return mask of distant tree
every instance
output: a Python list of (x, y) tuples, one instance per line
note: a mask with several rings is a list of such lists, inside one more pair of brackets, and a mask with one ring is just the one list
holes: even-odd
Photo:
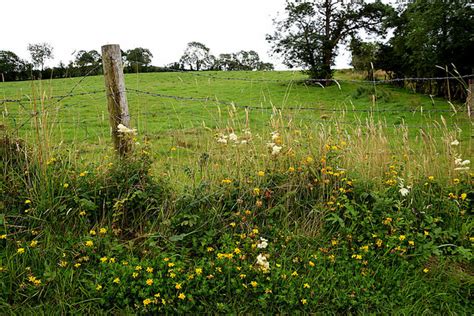
[(257, 70), (262, 71), (273, 71), (274, 69), (274, 65), (272, 63), (260, 62), (257, 67)]
[(364, 42), (357, 38), (353, 38), (350, 44), (350, 48), (352, 55), (352, 59), (351, 63), (355, 70), (359, 71), (363, 71), (367, 72), (366, 80), (374, 80), (374, 64), (376, 60), (379, 48), (379, 44), (375, 43), (368, 42)]
[(233, 55), (236, 62), (238, 65), (238, 69), (235, 70), (252, 70), (257, 69), (259, 62), (260, 64), (260, 59), (259, 54), (252, 50), (248, 51), (246, 51), (242, 50)]
[(50, 44), (46, 43), (38, 43), (36, 44), (28, 44), (27, 48), (30, 53), (33, 64), (35, 67), (39, 67), (41, 72), (43, 71), (46, 60), (54, 58), (53, 53), (53, 48)]
[(0, 51), (0, 72), (1, 76), (0, 80), (8, 81), (17, 79), (20, 72), (24, 71), (25, 65), (26, 63), (19, 58), (16, 54), (10, 51)]
[(151, 63), (153, 56), (150, 50), (142, 47), (138, 47), (125, 52), (125, 57), (126, 65), (134, 72), (139, 72), (148, 67)]
[(282, 20), (275, 20), (276, 30), (273, 35), (267, 35), (266, 40), (273, 44), (272, 49), (274, 54), (282, 55), (284, 64), (290, 67), (303, 67), (312, 79), (322, 78), (327, 79), (332, 78), (332, 67), (336, 53), (337, 45), (363, 28), (368, 32), (382, 33), (383, 20), (395, 10), (391, 7), (383, 4), (378, 0), (373, 3), (366, 3), (362, 1), (317, 0), (287, 0), (285, 9), (286, 15)]
[(199, 71), (200, 70), (205, 69), (210, 66), (210, 61), (209, 48), (203, 44), (199, 42), (189, 42), (187, 46), (181, 58), (180, 57), (180, 62), (184, 67), (188, 67), (191, 70), (195, 70)]
[(75, 62), (76, 66), (81, 68), (83, 67), (92, 66), (96, 66), (100, 64), (101, 62), (101, 56), (96, 50), (84, 51), (86, 50), (81, 50), (75, 54)]

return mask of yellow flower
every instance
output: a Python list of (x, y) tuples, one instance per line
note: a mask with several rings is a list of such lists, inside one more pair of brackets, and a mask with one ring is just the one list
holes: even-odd
[(294, 277), (298, 276), (298, 275), (297, 271), (294, 271), (291, 275)]
[(236, 225), (236, 223), (235, 222), (231, 222), (229, 225), (232, 227), (235, 227)]
[(82, 172), (78, 175), (81, 177), (83, 177), (89, 172), (85, 171), (83, 172)]
[(260, 188), (254, 188), (253, 191), (254, 195), (260, 195)]
[(252, 231), (253, 234), (258, 234), (259, 232), (258, 228), (254, 228)]
[(399, 238), (400, 241), (402, 241), (406, 239), (406, 236), (404, 235), (400, 235)]
[(172, 262), (170, 262), (169, 264), (168, 262), (168, 267), (173, 267), (176, 265)]
[(311, 156), (309, 156), (306, 158), (306, 162), (307, 164), (311, 164), (314, 160)]
[(379, 249), (382, 245), (383, 241), (381, 239), (377, 239), (376, 242), (377, 247), (379, 247)]
[(224, 184), (229, 184), (233, 181), (230, 179), (223, 179), (221, 182)]
[(310, 288), (310, 285), (307, 283), (306, 282), (303, 286), (303, 288)]
[(272, 290), (268, 288), (266, 288), (265, 291), (266, 294), (271, 294), (272, 292)]
[(197, 275), (201, 275), (203, 271), (202, 268), (197, 268), (196, 267), (195, 272)]
[(33, 239), (30, 243), (30, 247), (36, 247), (38, 243), (38, 241), (34, 240)]
[(265, 172), (263, 171), (258, 171), (257, 175), (260, 177), (261, 177), (265, 176)]
[(184, 300), (186, 297), (184, 293), (180, 293), (178, 296), (179, 299)]
[(39, 286), (41, 284), (41, 280), (37, 279), (33, 282), (35, 286)]
[(90, 230), (89, 234), (93, 236), (97, 235), (96, 234), (96, 231), (94, 230)]
[(137, 271), (141, 271), (142, 269), (142, 267), (140, 266), (136, 266), (135, 269)]
[(107, 229), (105, 228), (100, 228), (99, 233), (102, 234), (106, 234), (107, 233)]
[(17, 251), (18, 254), (23, 254), (25, 251), (25, 249), (23, 248), (18, 248)]
[(336, 240), (332, 240), (331, 243), (334, 247), (335, 246), (338, 244), (338, 241)]
[(434, 179), (434, 176), (429, 176), (428, 179), (430, 181), (434, 181), (435, 177)]
[(253, 281), (249, 284), (251, 284), (251, 286), (255, 288), (256, 286), (257, 288), (258, 283), (255, 281)]
[(316, 265), (311, 261), (309, 261), (309, 266), (313, 267)]
[(369, 248), (369, 246), (367, 245), (363, 245), (365, 246), (361, 246), (360, 249), (365, 252), (368, 252)]
[(133, 272), (132, 275), (133, 278), (137, 278), (139, 275), (139, 273), (137, 272)]
[(112, 256), (109, 260), (109, 263), (115, 263), (116, 261), (117, 260), (113, 257)]
[(461, 181), (457, 178), (453, 179), (453, 181), (454, 184), (459, 184), (460, 182)]
[(464, 200), (467, 198), (467, 194), (466, 193), (462, 193), (460, 196), (461, 199)]
[(414, 241), (410, 240), (409, 242), (408, 240), (408, 244), (411, 246), (414, 246), (415, 245)]
[(241, 252), (242, 251), (238, 248), (235, 248), (234, 251), (235, 254), (240, 254)]
[(24, 203), (27, 204), (31, 204), (31, 200), (27, 199), (27, 201), (26, 199)]
[(108, 259), (107, 257), (101, 257), (100, 260), (102, 263), (106, 263)]
[(102, 289), (102, 285), (99, 284), (96, 286), (96, 290), (99, 291)]
[(151, 302), (152, 304), (152, 300), (148, 298), (144, 300), (143, 301), (144, 306), (146, 306), (150, 304)]
[(2, 234), (1, 236), (0, 234), (0, 239), (6, 239), (7, 238), (7, 234)]
[(169, 274), (170, 278), (175, 278), (176, 276), (176, 274), (172, 272), (172, 273)]
[(241, 274), (238, 276), (242, 279), (244, 279), (246, 276), (246, 274)]
[(148, 273), (153, 273), (154, 269), (151, 267), (147, 267), (146, 270)]
[(307, 304), (307, 300), (303, 298), (302, 300), (301, 298), (301, 302), (303, 305)]
[(146, 282), (146, 284), (150, 286), (154, 283), (153, 279), (147, 279)]
[(424, 273), (428, 273), (430, 270), (428, 268), (424, 268), (423, 271)]
[(120, 283), (120, 279), (118, 277), (114, 279), (113, 282), (114, 283), (119, 284)]
[(63, 186), (64, 188), (68, 188), (69, 186), (69, 184), (68, 183), (64, 183)]
[(68, 262), (66, 261), (61, 260), (58, 265), (63, 268), (65, 268), (67, 266)]
[(182, 287), (181, 283), (176, 283), (175, 286), (175, 288), (179, 290), (179, 289), (183, 288)]
[(291, 166), (288, 168), (288, 171), (292, 173), (293, 172), (295, 171), (295, 168)]
[(213, 252), (214, 250), (214, 248), (212, 247), (207, 247), (207, 252)]
[(87, 214), (86, 211), (83, 210), (79, 212), (80, 217), (81, 216), (85, 216)]
[(75, 268), (79, 268), (81, 265), (81, 263), (78, 263), (74, 264), (74, 266)]

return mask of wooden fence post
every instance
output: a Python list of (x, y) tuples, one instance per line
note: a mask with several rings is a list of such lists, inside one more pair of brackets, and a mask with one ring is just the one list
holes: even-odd
[(125, 156), (131, 149), (131, 135), (119, 131), (118, 126), (121, 124), (130, 129), (130, 119), (126, 94), (124, 77), (122, 65), (122, 59), (120, 45), (106, 45), (102, 46), (102, 57), (104, 73), (105, 85), (109, 115), (109, 119), (112, 131), (112, 137), (115, 148), (120, 156)]
[(474, 81), (473, 79), (469, 79), (468, 91), (466, 103), (467, 107), (467, 110), (469, 118), (473, 117), (472, 116), (472, 111), (474, 100)]

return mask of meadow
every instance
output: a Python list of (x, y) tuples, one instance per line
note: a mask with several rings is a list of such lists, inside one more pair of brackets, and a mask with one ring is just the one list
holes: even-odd
[(130, 74), (125, 77), (133, 132), (121, 135), (133, 142), (133, 155), (118, 159), (111, 148), (110, 130), (102, 77), (0, 83), (2, 103), (2, 173), (0, 213), (0, 314), (67, 313), (179, 313), (200, 312), (234, 313), (259, 312), (286, 313), (323, 313), (468, 314), (473, 308), (473, 221), (472, 124), (464, 105), (385, 84), (361, 81), (364, 75), (346, 71), (336, 72), (337, 83), (326, 87), (305, 83), (301, 72), (199, 72)]

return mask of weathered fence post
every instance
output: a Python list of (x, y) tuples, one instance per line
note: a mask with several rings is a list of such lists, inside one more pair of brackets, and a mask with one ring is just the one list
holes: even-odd
[(118, 126), (121, 124), (130, 129), (130, 119), (126, 94), (124, 77), (122, 65), (122, 59), (120, 45), (113, 45), (106, 45), (102, 46), (102, 57), (104, 73), (105, 85), (109, 115), (109, 119), (112, 131), (112, 137), (115, 149), (116, 149), (119, 155), (124, 156), (131, 150), (131, 136), (119, 131)]
[(472, 111), (474, 100), (474, 81), (473, 79), (469, 79), (468, 91), (466, 103), (467, 107), (467, 110), (469, 118), (473, 117), (472, 116)]

